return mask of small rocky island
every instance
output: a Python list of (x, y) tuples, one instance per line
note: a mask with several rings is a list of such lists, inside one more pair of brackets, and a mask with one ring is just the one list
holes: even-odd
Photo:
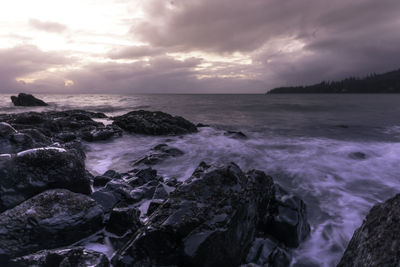
[(48, 106), (48, 104), (44, 102), (44, 101), (37, 98), (30, 94), (20, 93), (19, 92), (18, 96), (11, 96), (12, 103), (16, 106)]
[[(168, 157), (180, 156), (185, 152), (165, 144), (158, 144), (134, 164), (134, 168), (121, 173), (110, 170), (99, 176), (94, 176), (85, 168), (85, 150), (82, 142), (95, 142), (119, 137), (124, 134), (169, 135), (193, 134), (198, 128), (186, 119), (161, 112), (135, 111), (111, 119), (115, 122), (107, 126), (95, 119), (108, 118), (105, 114), (79, 110), (67, 111), (30, 112), (15, 114), (0, 114), (0, 266), (134, 266), (290, 266), (292, 253), (310, 234), (306, 204), (301, 200), (275, 183), (272, 177), (259, 170), (244, 171), (234, 163), (216, 166), (200, 161), (194, 173), (183, 182), (162, 177), (152, 168), (154, 164)], [(339, 266), (388, 266), (399, 261), (398, 246), (399, 196), (372, 209), (363, 225), (355, 234)], [(112, 247), (114, 254), (107, 255), (87, 247), (88, 242)]]

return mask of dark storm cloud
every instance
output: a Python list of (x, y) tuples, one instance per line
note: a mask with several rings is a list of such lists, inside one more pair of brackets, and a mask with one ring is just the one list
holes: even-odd
[(46, 21), (42, 21), (35, 19), (30, 19), (29, 21), (29, 25), (34, 28), (38, 30), (54, 33), (60, 33), (64, 32), (67, 28), (67, 26), (56, 22)]
[(24, 84), (17, 82), (16, 78), (33, 73), (46, 70), (48, 68), (63, 65), (69, 63), (70, 60), (56, 53), (44, 52), (40, 50), (37, 47), (30, 45), (20, 46), (7, 49), (0, 49), (0, 92), (4, 93), (7, 92), (15, 92), (24, 87)]
[[(333, 1), (319, 0), (284, 1), (278, 0), (254, 0), (250, 1), (234, 0), (217, 0), (191, 1), (175, 0), (166, 5), (164, 1), (150, 1), (146, 10), (152, 19), (132, 27), (132, 33), (139, 34), (142, 40), (159, 47), (189, 51), (208, 51), (225, 55), (237, 51), (251, 55), (255, 62), (261, 62), (262, 66), (249, 66), (249, 72), (257, 72), (270, 88), (282, 85), (318, 82), (325, 79), (338, 79), (352, 75), (365, 75), (371, 72), (382, 72), (400, 67), (399, 53), (395, 50), (400, 46), (400, 36), (397, 31), (400, 27), (400, 0), (356, 0), (352, 1), (344, 0)], [(276, 39), (286, 39), (303, 43), (304, 48), (291, 52), (268, 44)]]

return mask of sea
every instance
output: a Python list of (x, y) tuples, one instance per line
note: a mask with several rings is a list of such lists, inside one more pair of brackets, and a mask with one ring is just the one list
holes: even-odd
[[(169, 159), (153, 167), (165, 178), (176, 178), (183, 181), (189, 177), (201, 161), (216, 164), (235, 162), (245, 171), (259, 169), (272, 176), (275, 182), (304, 200), (307, 206), (309, 221), (311, 225), (311, 236), (294, 251), (291, 266), (336, 266), (354, 232), (361, 224), (367, 213), (375, 204), (384, 201), (400, 192), (400, 95), (391, 94), (317, 95), (308, 94), (240, 95), (87, 95), (80, 94), (68, 95), (35, 95), (51, 105), (47, 107), (13, 107), (8, 94), (0, 94), (0, 113), (17, 113), (15, 112), (79, 109), (102, 112), (109, 116), (121, 115), (134, 110), (157, 110), (181, 116), (195, 123), (201, 123), (211, 126), (200, 128), (198, 133), (175, 137), (167, 136), (157, 137), (129, 134), (111, 140), (93, 143), (85, 143), (87, 153), (86, 168), (94, 174), (101, 174), (110, 169), (122, 172), (132, 169), (132, 163), (147, 153), (157, 144), (167, 143), (185, 152), (184, 156)], [(223, 134), (228, 130), (244, 132), (248, 139), (236, 139)], [(102, 120), (106, 125), (113, 121)]]

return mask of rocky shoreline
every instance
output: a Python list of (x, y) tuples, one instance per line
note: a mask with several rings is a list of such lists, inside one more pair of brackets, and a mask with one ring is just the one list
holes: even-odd
[[(117, 138), (124, 134), (169, 135), (193, 134), (198, 128), (187, 120), (161, 112), (134, 111), (118, 117), (108, 118), (104, 113), (95, 113), (82, 110), (39, 112), (0, 115), (0, 266), (7, 266), (194, 266), (290, 266), (292, 252), (310, 235), (306, 205), (302, 200), (286, 191), (274, 182), (273, 178), (260, 171), (254, 170), (245, 173), (234, 163), (214, 167), (203, 161), (184, 183), (173, 179), (167, 180), (158, 175), (154, 165), (170, 157), (180, 157), (184, 153), (178, 148), (160, 143), (134, 164), (134, 169), (121, 173), (110, 170), (99, 176), (95, 177), (86, 170), (84, 142), (94, 142)], [(112, 248), (113, 253), (108, 255), (87, 248), (87, 243), (95, 243)], [(357, 262), (353, 257), (358, 253), (346, 251), (342, 262)], [(370, 245), (368, 240), (352, 241), (348, 248)], [(226, 132), (234, 138), (245, 138), (244, 133)], [(393, 213), (385, 227), (400, 218)], [(105, 126), (100, 119), (111, 119), (113, 123)], [(396, 206), (382, 208), (382, 213), (388, 212)]]

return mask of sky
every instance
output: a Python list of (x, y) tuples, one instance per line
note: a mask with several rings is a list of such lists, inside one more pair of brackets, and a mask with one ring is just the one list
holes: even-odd
[(350, 76), (362, 76), (372, 73), (380, 73), (400, 68), (400, 0), (181, 0), (1, 0), (0, 5), (0, 93), (28, 92), (33, 93), (108, 93), (124, 94), (145, 93), (263, 93), (275, 87), (295, 85), (305, 85), (327, 80), (341, 79)]

